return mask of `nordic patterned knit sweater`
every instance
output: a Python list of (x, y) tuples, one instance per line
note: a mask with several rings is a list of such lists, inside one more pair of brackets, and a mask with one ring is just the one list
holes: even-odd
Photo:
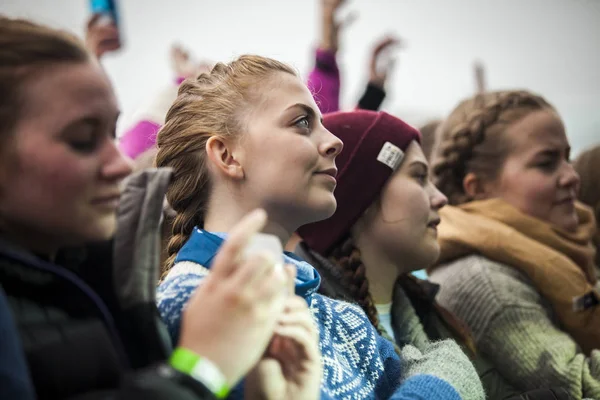
[[(397, 356), (391, 343), (379, 336), (362, 310), (357, 306), (325, 297), (316, 293), (320, 283), (320, 277), (311, 265), (290, 253), (285, 253), (285, 262), (297, 266), (296, 294), (303, 297), (307, 302), (319, 330), (320, 341), (319, 345), (323, 364), (323, 378), (321, 386), (321, 399), (420, 399), (457, 400), (461, 398), (456, 389), (444, 380), (432, 375), (422, 373), (423, 370), (431, 370), (434, 363), (414, 347), (404, 349), (402, 359)], [(214, 234), (195, 228), (190, 238), (180, 251), (173, 267), (158, 289), (158, 307), (174, 342), (178, 339), (182, 310), (196, 288), (208, 273), (213, 259), (223, 241), (225, 234)], [(231, 398), (243, 398), (243, 390), (239, 385), (232, 393)]]

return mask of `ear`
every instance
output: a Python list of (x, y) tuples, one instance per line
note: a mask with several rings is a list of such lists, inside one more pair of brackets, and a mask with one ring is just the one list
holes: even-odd
[(228, 141), (226, 141), (222, 138), (215, 136), (211, 136), (206, 143), (206, 151), (209, 159), (213, 166), (216, 170), (230, 178), (236, 180), (244, 179), (244, 172), (242, 167), (238, 161), (234, 158), (234, 145)]
[(482, 200), (488, 198), (488, 194), (485, 186), (481, 180), (473, 173), (469, 172), (463, 179), (463, 189), (468, 198), (472, 200)]

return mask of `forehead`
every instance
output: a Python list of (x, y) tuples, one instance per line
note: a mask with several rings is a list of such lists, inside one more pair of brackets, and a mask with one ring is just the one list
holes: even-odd
[(506, 131), (507, 137), (511, 142), (513, 150), (520, 153), (539, 150), (542, 147), (550, 147), (563, 148), (569, 145), (564, 126), (558, 115), (553, 110), (539, 110), (528, 114), (508, 127)]
[(277, 72), (262, 83), (259, 90), (260, 100), (256, 111), (260, 113), (261, 111), (271, 113), (278, 110), (282, 111), (297, 103), (301, 103), (310, 106), (319, 114), (318, 107), (305, 83), (299, 77), (283, 72)]
[(428, 162), (419, 143), (417, 141), (413, 140), (406, 149), (404, 158), (398, 170), (406, 170), (416, 163), (421, 163), (428, 166)]
[(92, 110), (114, 114), (117, 110), (117, 102), (110, 83), (98, 63), (88, 62), (90, 63), (60, 64), (45, 68), (35, 79), (30, 79), (24, 86), (22, 92), (22, 100), (23, 104), (22, 115), (25, 120), (33, 118), (48, 120), (68, 120), (86, 113)]

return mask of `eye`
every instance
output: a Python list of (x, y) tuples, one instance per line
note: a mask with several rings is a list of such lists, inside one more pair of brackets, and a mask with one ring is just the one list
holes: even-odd
[(556, 168), (558, 164), (556, 159), (550, 159), (539, 162), (537, 165), (537, 167), (544, 171), (549, 172), (551, 172), (556, 169)]
[(422, 186), (426, 186), (428, 182), (428, 175), (423, 173), (418, 173), (414, 175), (415, 178)]
[(71, 148), (77, 152), (84, 154), (88, 154), (93, 152), (97, 149), (98, 143), (97, 137), (95, 134), (94, 136), (84, 140), (70, 140), (68, 143)]
[(310, 120), (308, 116), (304, 116), (298, 119), (294, 122), (294, 126), (295, 126), (303, 130), (309, 130), (310, 128)]
[(98, 147), (100, 140), (100, 135), (96, 126), (92, 124), (79, 124), (72, 127), (67, 131), (65, 141), (68, 146), (75, 151), (82, 154), (88, 154), (94, 152)]

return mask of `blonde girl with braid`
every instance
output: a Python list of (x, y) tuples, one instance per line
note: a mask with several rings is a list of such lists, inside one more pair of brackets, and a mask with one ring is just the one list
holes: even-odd
[(429, 270), (431, 280), (442, 286), (437, 298), (442, 305), (460, 318), (471, 329), (477, 350), (492, 362), (508, 381), (522, 390), (553, 386), (563, 387), (575, 398), (600, 398), (600, 294), (594, 259), (593, 235), (596, 229), (592, 210), (576, 201), (580, 180), (570, 161), (570, 147), (562, 120), (554, 108), (543, 98), (527, 91), (501, 91), (479, 95), (461, 102), (443, 124), (433, 159), (433, 181), (449, 199), (450, 205), (439, 211), (442, 222), (438, 229), (441, 252), (437, 265)]
[[(274, 235), (284, 244), (300, 226), (330, 217), (337, 207), (333, 191), (337, 185), (335, 159), (342, 150), (342, 142), (323, 126), (320, 112), (309, 90), (292, 68), (278, 61), (258, 56), (243, 56), (227, 64), (218, 63), (212, 71), (182, 84), (178, 97), (168, 113), (165, 124), (158, 135), (157, 166), (172, 168), (174, 177), (166, 196), (176, 214), (169, 249), (170, 256), (165, 274), (158, 290), (158, 307), (173, 339), (179, 336), (181, 314), (191, 294), (210, 274), (213, 257), (236, 222), (252, 209), (263, 208), (270, 218), (263, 231)], [(311, 322), (317, 331), (321, 371), (317, 384), (320, 399), (461, 399), (459, 392), (448, 382), (418, 369), (429, 360), (415, 348), (405, 354), (401, 362), (392, 344), (380, 336), (360, 307), (317, 294), (321, 279), (311, 264), (287, 252), (281, 256), (296, 272), (294, 292), (310, 310)], [(297, 367), (278, 357), (283, 364), (290, 391), (268, 398), (285, 399), (308, 399), (306, 392), (294, 386), (312, 376), (303, 363)], [(245, 389), (265, 370), (254, 370), (247, 381)], [(241, 385), (232, 393), (231, 398), (244, 398)], [(247, 280), (261, 282), (262, 276), (247, 274)], [(284, 326), (289, 322), (285, 318), (281, 322)], [(235, 361), (236, 353), (229, 355)], [(246, 392), (246, 398), (254, 398)]]

